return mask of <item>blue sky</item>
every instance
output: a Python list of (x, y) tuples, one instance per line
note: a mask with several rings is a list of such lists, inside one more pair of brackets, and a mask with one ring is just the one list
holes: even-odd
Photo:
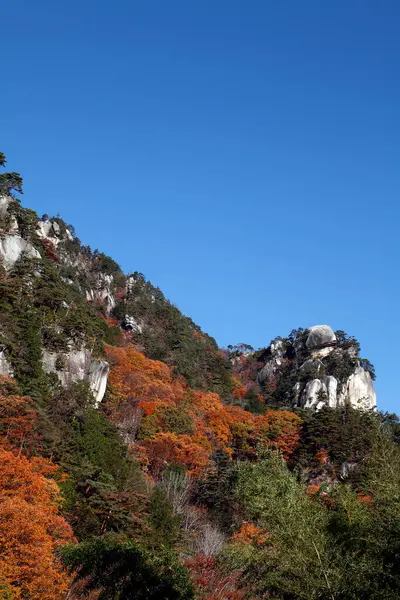
[(2, 4), (2, 78), (0, 99), (1, 149), (8, 157), (10, 169), (20, 171), (25, 179), (24, 204), (42, 213), (57, 214), (74, 224), (80, 240), (111, 255), (127, 271), (140, 270), (174, 302), (223, 345), (245, 342), (259, 347), (297, 327), (325, 323), (354, 335), (361, 343), (362, 353), (376, 365), (378, 401), (380, 408), (400, 412), (399, 343), (400, 335), (399, 304), (400, 78), (399, 1), (243, 0), (102, 1), (5, 0)]

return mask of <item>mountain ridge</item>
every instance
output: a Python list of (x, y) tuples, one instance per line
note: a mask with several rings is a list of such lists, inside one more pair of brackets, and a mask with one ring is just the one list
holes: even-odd
[(324, 325), (296, 329), (259, 350), (243, 343), (223, 349), (138, 272), (124, 275), (115, 260), (81, 243), (70, 224), (22, 207), (14, 195), (21, 192), (22, 180), (18, 174), (0, 175), (0, 460), (0, 598), (7, 600), (58, 600), (88, 597), (92, 600), (168, 599), (173, 600), (305, 600), (395, 599), (399, 589), (397, 532), (400, 521), (400, 422), (395, 415), (381, 414), (376, 407), (373, 364), (361, 356), (358, 340)]

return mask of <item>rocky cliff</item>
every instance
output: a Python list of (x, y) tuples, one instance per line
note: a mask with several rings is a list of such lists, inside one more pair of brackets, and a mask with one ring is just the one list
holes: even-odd
[(319, 410), (323, 407), (338, 408), (349, 405), (356, 409), (371, 410), (376, 409), (376, 395), (373, 383), (375, 377), (374, 368), (368, 360), (361, 358), (359, 342), (342, 331), (334, 332), (329, 325), (319, 325), (306, 329), (293, 330), (288, 337), (276, 337), (268, 347), (255, 351), (249, 345), (229, 346), (229, 355), (235, 374), (247, 389), (244, 399), (248, 401), (249, 409), (259, 411), (263, 404), (279, 408)]
[(221, 352), (215, 341), (167, 300), (159, 289), (153, 286), (138, 272), (125, 277), (115, 261), (96, 250), (82, 244), (75, 234), (74, 229), (59, 218), (39, 217), (32, 211), (24, 208), (11, 195), (1, 195), (0, 200), (0, 256), (2, 295), (0, 331), (0, 373), (29, 379), (34, 371), (39, 387), (59, 383), (65, 388), (78, 381), (87, 381), (97, 404), (102, 401), (106, 391), (109, 366), (104, 359), (104, 346), (118, 337), (144, 351), (148, 356), (174, 366), (177, 375), (183, 375), (190, 386), (217, 391), (227, 403), (236, 403), (238, 399), (233, 392), (232, 369), (247, 387), (244, 403), (256, 393), (265, 403), (280, 407), (320, 409), (324, 405), (334, 408), (348, 405), (363, 409), (373, 409), (376, 405), (376, 396), (373, 384), (374, 371), (369, 362), (360, 358), (358, 342), (340, 331), (335, 333), (328, 325), (319, 325), (306, 330), (294, 330), (287, 338), (275, 338), (268, 347), (258, 351)]
[(30, 381), (36, 390), (50, 388), (58, 383), (67, 388), (78, 381), (87, 381), (97, 404), (102, 401), (106, 390), (109, 366), (104, 359), (104, 348), (109, 343), (134, 343), (150, 357), (174, 365), (177, 374), (183, 375), (190, 384), (229, 396), (232, 387), (229, 361), (219, 351), (216, 342), (167, 300), (159, 289), (153, 286), (138, 272), (125, 277), (116, 262), (100, 252), (82, 244), (75, 234), (73, 227), (59, 218), (40, 217), (33, 211), (22, 207), (19, 201), (10, 195), (4, 194), (0, 196), (0, 284), (1, 288), (0, 353), (0, 374), (13, 374), (20, 380)]
[(294, 331), (289, 338), (276, 338), (260, 357), (265, 363), (258, 373), (257, 380), (262, 390), (272, 390), (272, 395), (277, 392), (281, 394), (280, 400), (295, 407), (320, 409), (324, 406), (335, 408), (347, 405), (366, 410), (374, 409), (376, 405), (376, 395), (373, 383), (374, 373), (373, 368), (367, 360), (359, 358), (359, 343), (342, 332), (335, 334), (329, 325), (318, 325), (306, 330)]

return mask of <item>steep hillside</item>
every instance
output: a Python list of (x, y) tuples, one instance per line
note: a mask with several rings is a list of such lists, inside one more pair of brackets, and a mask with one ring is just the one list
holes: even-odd
[[(150, 357), (174, 365), (176, 374), (184, 376), (190, 385), (203, 389), (210, 389), (228, 398), (232, 391), (231, 368), (226, 358), (218, 349), (216, 342), (167, 300), (159, 289), (152, 286), (139, 272), (125, 277), (119, 267), (113, 260), (98, 251), (82, 245), (71, 226), (67, 226), (60, 218), (39, 217), (32, 211), (21, 207), (20, 203), (7, 194), (0, 197), (0, 247), (2, 299), (2, 309), (0, 369), (4, 375), (14, 373), (22, 382), (28, 369), (27, 387), (36, 379), (38, 390), (54, 382), (54, 374), (65, 387), (80, 379), (88, 380), (98, 403), (103, 399), (109, 367), (103, 360), (105, 343), (131, 342), (139, 347)], [(107, 317), (113, 317), (114, 329), (107, 324)]]
[(271, 598), (283, 600), (341, 600), (394, 599), (399, 597), (400, 469), (400, 425), (396, 416), (377, 412), (373, 365), (361, 357), (358, 341), (325, 325), (295, 330), (258, 351), (245, 344), (222, 349), (139, 273), (124, 275), (115, 260), (79, 242), (73, 227), (58, 217), (41, 216), (21, 206), (22, 178), (16, 173), (2, 173), (0, 183), (0, 599), (15, 600), (107, 599), (236, 600)]

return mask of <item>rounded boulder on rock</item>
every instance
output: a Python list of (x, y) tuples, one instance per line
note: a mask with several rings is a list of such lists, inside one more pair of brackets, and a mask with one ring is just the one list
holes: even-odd
[(310, 328), (306, 343), (307, 349), (321, 348), (328, 345), (332, 345), (336, 343), (336, 337), (331, 327), (327, 325), (318, 325)]

